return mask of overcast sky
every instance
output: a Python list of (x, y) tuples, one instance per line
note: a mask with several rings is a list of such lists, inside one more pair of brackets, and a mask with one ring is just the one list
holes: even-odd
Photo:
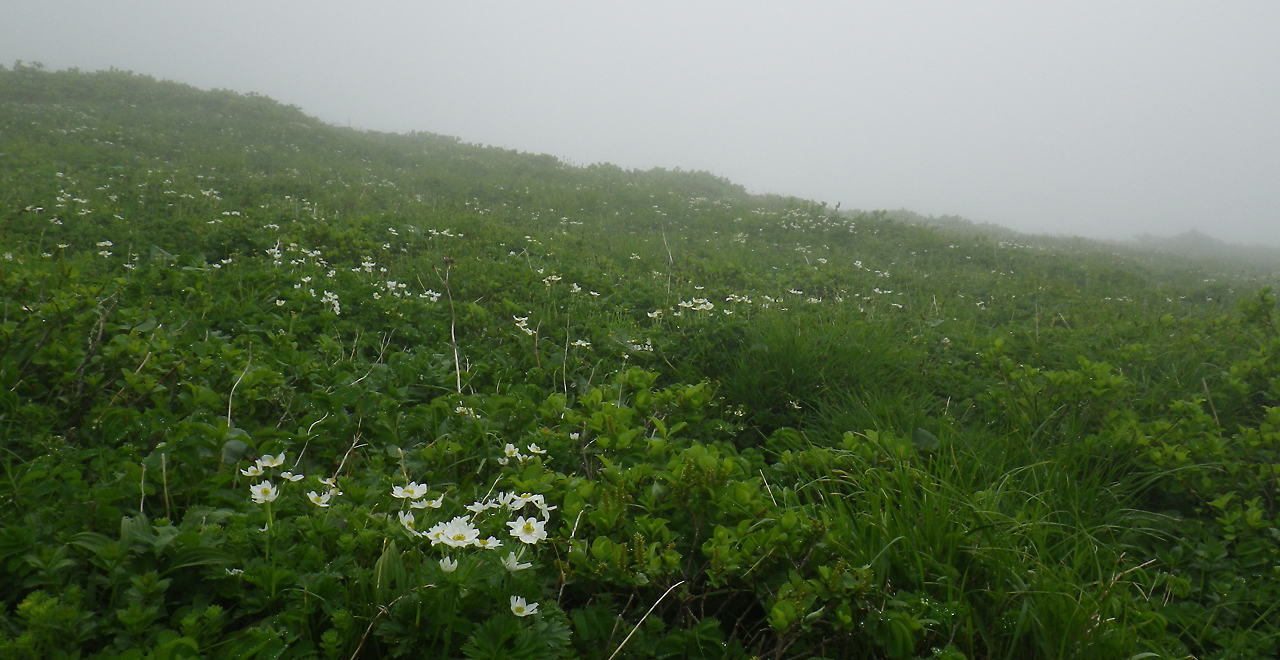
[(955, 214), (1029, 231), (1120, 238), (1142, 233), (1169, 235), (1195, 228), (1230, 242), (1280, 244), (1280, 2), (1266, 1), (806, 2), (635, 1), (631, 2), (346, 1), (44, 0), (0, 2), (0, 62), (39, 61), (52, 68), (121, 68), (203, 87), (262, 93), (335, 123), (387, 131), (423, 130), (459, 136), (466, 141), (557, 155), (571, 162), (710, 170), (760, 192), (793, 194), (860, 209), (905, 208), (929, 215)]

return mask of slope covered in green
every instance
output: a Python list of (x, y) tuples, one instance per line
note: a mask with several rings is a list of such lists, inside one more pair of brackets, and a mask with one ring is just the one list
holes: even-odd
[(1259, 656), (1277, 652), (1280, 626), (1276, 506), (1280, 371), (1273, 296), (1253, 282), (1138, 256), (991, 241), (792, 198), (757, 196), (707, 173), (586, 167), (428, 134), (388, 135), (334, 127), (263, 97), (205, 91), (121, 72), (51, 72), (19, 66), (0, 71), (0, 457), (0, 658), (618, 657), (937, 658)]

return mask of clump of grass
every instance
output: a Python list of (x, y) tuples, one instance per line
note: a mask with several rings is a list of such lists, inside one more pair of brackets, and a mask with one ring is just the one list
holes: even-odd
[(976, 440), (945, 433), (939, 447), (921, 451), (910, 441), (885, 433), (846, 434), (837, 447), (815, 454), (816, 446), (798, 434), (779, 434), (773, 449), (824, 456), (826, 460), (797, 469), (803, 477), (797, 491), (802, 501), (818, 506), (834, 541), (851, 564), (869, 567), (887, 586), (929, 601), (928, 639), (940, 646), (957, 644), (985, 657), (1127, 657), (1143, 648), (1143, 641), (1163, 625), (1145, 588), (1154, 574), (1149, 544), (1162, 534), (1158, 517), (1134, 507), (1144, 484), (1118, 470), (1100, 469), (1093, 457), (1071, 445), (1038, 452), (1017, 445), (1013, 438), (982, 438), (983, 443), (999, 443), (1001, 451), (974, 451), (965, 445)]

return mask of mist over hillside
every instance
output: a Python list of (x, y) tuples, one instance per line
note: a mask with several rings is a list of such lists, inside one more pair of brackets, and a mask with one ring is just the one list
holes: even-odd
[(1187, 260), (1177, 262), (1182, 268), (1204, 268), (1250, 277), (1265, 277), (1270, 280), (1280, 275), (1280, 248), (1263, 245), (1247, 245), (1233, 244), (1207, 235), (1195, 229), (1173, 236), (1140, 235), (1128, 240), (1107, 240), (1065, 235), (1042, 234), (1021, 232), (994, 223), (976, 222), (955, 215), (925, 216), (906, 209), (888, 211), (885, 216), (907, 223), (933, 227), (943, 231), (963, 235), (980, 235), (997, 240), (1061, 249), (1086, 250), (1126, 255), (1151, 262), (1156, 254), (1181, 257)]

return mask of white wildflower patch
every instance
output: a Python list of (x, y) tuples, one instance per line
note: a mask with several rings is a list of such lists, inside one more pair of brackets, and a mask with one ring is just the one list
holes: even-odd
[(678, 306), (696, 311), (710, 311), (714, 309), (715, 305), (705, 298), (698, 298), (696, 297), (690, 300), (678, 302)]
[[(332, 312), (336, 315), (341, 315), (341, 306), (337, 295), (325, 289), (321, 302), (331, 307)], [(314, 296), (314, 291), (311, 292)]]

